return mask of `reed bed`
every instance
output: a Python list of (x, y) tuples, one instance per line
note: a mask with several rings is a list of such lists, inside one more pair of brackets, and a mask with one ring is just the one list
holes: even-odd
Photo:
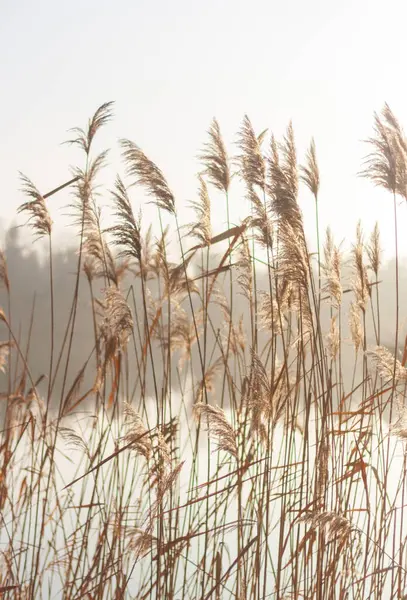
[[(407, 598), (406, 522), (407, 356), (397, 239), (399, 202), (407, 199), (407, 139), (388, 105), (376, 117), (361, 175), (387, 190), (395, 225), (394, 340), (384, 346), (381, 336), (384, 306), (381, 302), (382, 255), (379, 228), (365, 233), (359, 223), (354, 242), (346, 251), (319, 228), (320, 175), (314, 141), (301, 164), (298, 157), (291, 123), (282, 140), (255, 131), (248, 117), (244, 117), (234, 148), (226, 148), (218, 121), (213, 121), (200, 151), (196, 198), (191, 205), (195, 218), (187, 227), (177, 218), (182, 206), (159, 167), (132, 140), (120, 140), (123, 169), (112, 190), (99, 190), (100, 172), (106, 168), (107, 152), (94, 154), (94, 141), (111, 121), (113, 104), (102, 104), (84, 129), (73, 129), (70, 143), (78, 147), (80, 164), (65, 185), (43, 195), (27, 177), (21, 176), (25, 202), (19, 207), (34, 235), (47, 243), (49, 322), (43, 333), (47, 341), (41, 370), (30, 368), (30, 332), (25, 343), (13, 315), (12, 292), (5, 253), (0, 253), (0, 278), (7, 300), (1, 308), (0, 367), (4, 373), (1, 395), (4, 419), (0, 450), (0, 592), (3, 598), (26, 599), (240, 599), (309, 600)], [(71, 191), (70, 209), (78, 234), (76, 267), (63, 329), (55, 300), (55, 242), (48, 198), (66, 194)], [(93, 330), (92, 349), (79, 370), (72, 371), (80, 310), (84, 300)], [(310, 248), (298, 200), (303, 193), (315, 203), (316, 247)], [(145, 227), (135, 189), (147, 196), (157, 209), (156, 228)], [(211, 218), (211, 195), (224, 204), (225, 231), (218, 232)], [(230, 202), (247, 200), (247, 217), (237, 224), (230, 221)], [(107, 228), (99, 206), (101, 192), (111, 203), (115, 216)]]

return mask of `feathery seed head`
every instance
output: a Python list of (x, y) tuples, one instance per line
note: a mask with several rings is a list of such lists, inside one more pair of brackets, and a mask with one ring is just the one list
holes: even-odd
[(260, 291), (260, 301), (258, 311), (261, 327), (270, 331), (273, 335), (281, 333), (281, 322), (279, 306), (275, 298), (272, 298), (269, 292)]
[(376, 185), (382, 187), (395, 194), (397, 193), (407, 199), (407, 142), (403, 131), (398, 121), (387, 104), (384, 105), (381, 117), (375, 113), (374, 118), (374, 136), (366, 141), (373, 148), (372, 152), (368, 155), (365, 161), (365, 168), (361, 173), (362, 176), (368, 178)]
[(107, 354), (115, 354), (118, 349), (122, 349), (126, 346), (128, 339), (132, 332), (133, 328), (133, 322), (130, 309), (125, 299), (119, 289), (114, 286), (112, 286), (105, 291), (104, 312), (104, 319), (101, 327), (102, 333), (105, 339), (106, 345), (110, 350)]
[(28, 222), (38, 238), (51, 235), (52, 221), (43, 197), (32, 182), (27, 177), (22, 174), (19, 174), (23, 184), (22, 191), (30, 200), (20, 206), (18, 210), (19, 213), (26, 213), (30, 214)]
[(250, 223), (251, 227), (256, 229), (255, 238), (264, 248), (272, 248), (273, 244), (273, 225), (267, 207), (264, 202), (261, 201), (253, 186), (249, 185), (247, 191), (247, 196), (251, 204), (252, 211), (252, 215), (250, 219)]
[(221, 134), (220, 128), (216, 119), (213, 119), (212, 123), (209, 129), (208, 133), (210, 140), (208, 143), (204, 144), (204, 148), (199, 157), (204, 166), (203, 174), (208, 177), (209, 182), (219, 190), (227, 193), (230, 185), (231, 178), (229, 168), (229, 161), (226, 149)]
[(110, 121), (113, 115), (112, 108), (115, 103), (111, 101), (101, 105), (89, 121), (86, 130), (79, 128), (74, 128), (69, 130), (77, 136), (67, 142), (67, 143), (76, 145), (83, 149), (86, 154), (89, 155), (92, 143), (96, 134), (104, 125)]
[(324, 263), (322, 267), (323, 272), (326, 279), (323, 289), (330, 296), (334, 306), (339, 307), (341, 304), (342, 298), (341, 269), (342, 257), (339, 249), (334, 243), (330, 229), (328, 226), (326, 234), (326, 240), (324, 246)]
[(199, 175), (199, 201), (194, 201), (190, 203), (190, 205), (196, 213), (197, 221), (188, 225), (189, 231), (189, 235), (195, 237), (202, 246), (207, 246), (210, 244), (212, 236), (211, 225), (211, 205), (209, 196), (207, 186), (203, 178)]
[(149, 196), (153, 197), (156, 205), (160, 208), (167, 211), (171, 214), (175, 215), (175, 199), (161, 170), (144, 153), (138, 146), (129, 140), (121, 140), (121, 146), (123, 150), (123, 156), (127, 166), (127, 170), (128, 174), (136, 178), (135, 183), (145, 188)]
[(367, 273), (367, 269), (364, 263), (364, 249), (363, 234), (360, 221), (358, 222), (356, 236), (357, 240), (352, 250), (353, 256), (353, 267), (354, 273), (353, 286), (358, 306), (363, 310), (365, 310), (368, 300), (370, 291), (369, 288), (369, 282)]
[(238, 141), (238, 145), (242, 153), (238, 158), (240, 166), (240, 172), (249, 189), (256, 185), (265, 190), (265, 174), (266, 170), (261, 148), (261, 142), (263, 135), (260, 139), (255, 133), (252, 125), (247, 115), (245, 115), (242, 126), (239, 133)]
[(378, 373), (380, 377), (386, 380), (393, 378), (393, 373), (395, 378), (396, 383), (400, 383), (407, 382), (407, 369), (403, 367), (399, 360), (395, 358), (393, 354), (384, 346), (376, 346), (375, 348), (366, 352), (367, 356), (371, 358), (376, 367)]
[[(275, 214), (278, 221), (287, 221), (298, 235), (303, 235), (302, 215), (297, 201), (298, 189), (298, 176), (296, 158), (296, 153), (293, 134), (293, 130), (290, 123), (284, 142), (280, 146), (280, 150), (273, 136), (271, 140), (271, 149), (268, 161), (268, 182), (267, 189), (271, 202), (272, 209)], [(282, 161), (280, 158), (280, 151), (282, 156)]]
[(307, 151), (306, 160), (306, 166), (302, 166), (300, 169), (301, 173), (301, 179), (306, 185), (312, 193), (317, 200), (320, 183), (320, 176), (316, 156), (315, 142), (312, 138), (309, 150)]
[(381, 264), (381, 259), (382, 251), (380, 245), (380, 233), (377, 221), (371, 234), (369, 242), (366, 248), (367, 253), (370, 267), (377, 277)]
[(113, 235), (113, 244), (122, 248), (120, 254), (125, 257), (136, 259), (139, 263), (142, 259), (142, 250), (140, 230), (140, 219), (136, 220), (126, 188), (120, 177), (117, 177), (114, 189), (112, 193), (115, 206), (115, 215), (118, 220), (118, 224), (106, 230)]
[(351, 336), (356, 352), (363, 346), (363, 330), (361, 321), (360, 316), (360, 309), (353, 301), (350, 306), (349, 317), (349, 324), (350, 328)]
[(151, 456), (152, 448), (151, 436), (149, 434), (140, 416), (131, 404), (125, 401), (124, 410), (126, 421), (127, 432), (125, 436), (125, 440), (126, 444), (132, 444), (133, 449), (139, 454), (143, 456), (148, 460)]
[(197, 418), (199, 419), (203, 416), (207, 419), (209, 435), (216, 438), (218, 448), (230, 454), (237, 459), (237, 451), (236, 434), (232, 427), (228, 422), (223, 409), (206, 404), (202, 402), (199, 402), (194, 405), (194, 411)]
[(340, 540), (344, 540), (349, 537), (352, 531), (352, 524), (348, 519), (338, 514), (331, 511), (327, 511), (323, 512), (310, 512), (308, 513), (300, 519), (308, 524), (314, 529), (320, 528), (325, 530), (328, 536), (328, 540), (332, 540), (338, 537)]
[(280, 242), (278, 264), (279, 262), (279, 269), (284, 278), (293, 284), (298, 285), (300, 289), (307, 290), (309, 283), (309, 263), (306, 245), (303, 235), (299, 236), (297, 232), (287, 219), (281, 222), (279, 229), (279, 240)]
[(340, 346), (340, 339), (339, 332), (338, 328), (336, 324), (336, 318), (332, 316), (331, 320), (330, 331), (327, 337), (328, 347), (328, 352), (329, 356), (333, 361), (337, 357)]

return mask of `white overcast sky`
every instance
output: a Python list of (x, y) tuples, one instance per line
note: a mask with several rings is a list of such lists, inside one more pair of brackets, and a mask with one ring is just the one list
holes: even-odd
[[(205, 133), (213, 116), (217, 117), (231, 151), (243, 115), (247, 112), (258, 132), (266, 128), (281, 137), (290, 118), (293, 122), (301, 160), (311, 137), (315, 136), (322, 180), (320, 203), (322, 228), (330, 223), (338, 239), (344, 237), (351, 244), (357, 220), (361, 218), (367, 233), (378, 219), (387, 255), (393, 252), (392, 199), (356, 176), (368, 148), (361, 142), (372, 133), (373, 112), (387, 101), (407, 129), (407, 95), (405, 26), (407, 21), (407, 3), (401, 0), (283, 0), (174, 0), (168, 1), (104, 0), (0, 0), (0, 72), (2, 87), (0, 99), (0, 161), (2, 177), (0, 219), (5, 227), (14, 220), (17, 206), (24, 200), (19, 192), (18, 171), (26, 173), (44, 193), (69, 178), (69, 166), (81, 160), (76, 150), (62, 144), (70, 127), (86, 124), (87, 118), (105, 101), (116, 100), (115, 119), (101, 135), (100, 146), (115, 146), (118, 138), (127, 137), (138, 143), (164, 171), (181, 207), (196, 194), (197, 153), (205, 140)], [(52, 199), (52, 215), (61, 241), (74, 234), (66, 226), (69, 220), (60, 215), (70, 198), (66, 192)], [(304, 191), (300, 200), (311, 237), (313, 224), (313, 203)], [(224, 207), (216, 196), (213, 215), (214, 229), (220, 231), (225, 223)], [(244, 209), (239, 189), (230, 197), (236, 219)], [(110, 183), (121, 166), (115, 149), (107, 177)], [(407, 206), (400, 205), (400, 231), (407, 219)], [(149, 206), (144, 212), (146, 221), (156, 216)], [(136, 211), (143, 197), (136, 192), (133, 196)], [(407, 236), (401, 236), (402, 251), (407, 255)]]

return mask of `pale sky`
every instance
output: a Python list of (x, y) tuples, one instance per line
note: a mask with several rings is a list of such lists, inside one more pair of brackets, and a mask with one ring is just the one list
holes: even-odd
[[(96, 108), (105, 101), (116, 100), (115, 119), (100, 136), (101, 147), (114, 146), (107, 178), (109, 186), (118, 170), (122, 173), (116, 141), (123, 136), (135, 141), (163, 170), (175, 194), (182, 220), (186, 201), (196, 198), (197, 154), (206, 138), (206, 129), (216, 115), (231, 153), (243, 115), (247, 113), (258, 132), (268, 127), (279, 138), (292, 118), (301, 160), (311, 137), (315, 137), (322, 181), (320, 201), (321, 227), (330, 224), (338, 240), (344, 236), (350, 245), (359, 217), (368, 233), (378, 219), (387, 255), (393, 252), (392, 199), (356, 176), (368, 148), (361, 141), (372, 133), (373, 113), (387, 101), (407, 130), (407, 87), (405, 53), (405, 25), (407, 21), (407, 3), (400, 0), (343, 0), (339, 3), (328, 0), (256, 0), (156, 1), (118, 0), (114, 2), (87, 0), (0, 0), (1, 99), (0, 158), (2, 177), (2, 196), (0, 218), (4, 226), (13, 221), (17, 207), (24, 199), (19, 192), (18, 170), (25, 172), (43, 193), (69, 179), (69, 166), (81, 160), (76, 149), (61, 145), (70, 127), (84, 125)], [(69, 220), (60, 215), (70, 196), (64, 192), (51, 200), (56, 232), (65, 240), (74, 232), (65, 228)], [(312, 239), (313, 201), (303, 190), (300, 201)], [(225, 225), (224, 207), (214, 194), (214, 229), (219, 232)], [(235, 219), (245, 211), (239, 188), (230, 195)], [(407, 206), (400, 205), (401, 250), (407, 255), (407, 236), (402, 235), (407, 217)], [(144, 212), (145, 223), (156, 217), (149, 206)], [(133, 196), (136, 212), (143, 197), (135, 191)]]

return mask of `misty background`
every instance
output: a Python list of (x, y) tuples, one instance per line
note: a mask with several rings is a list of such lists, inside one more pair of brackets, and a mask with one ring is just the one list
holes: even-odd
[[(11, 321), (13, 333), (25, 354), (34, 382), (44, 376), (38, 387), (39, 394), (46, 399), (47, 392), (50, 349), (50, 310), (49, 265), (46, 253), (41, 250), (41, 243), (32, 245), (32, 232), (27, 228), (10, 227), (5, 236), (3, 247), (7, 262), (10, 283)], [(83, 272), (81, 276), (75, 331), (64, 397), (87, 362), (78, 398), (92, 387), (96, 374), (95, 343), (91, 296), (86, 276)], [(69, 247), (55, 248), (53, 255), (55, 316), (55, 349), (54, 368), (66, 332), (74, 291), (78, 257), (77, 248), (74, 243)], [(393, 351), (395, 335), (395, 310), (394, 259), (384, 264), (379, 274), (381, 343)], [(349, 305), (353, 298), (351, 256), (345, 254), (342, 275), (342, 286), (345, 291), (342, 304), (343, 349), (342, 360), (345, 388), (350, 393), (355, 364), (355, 352), (348, 328)], [(209, 313), (213, 327), (208, 328), (207, 342), (208, 346), (207, 363), (208, 368), (219, 356), (221, 351), (216, 346), (216, 335), (227, 337), (225, 317), (218, 304), (212, 300)], [(128, 300), (134, 319), (143, 330), (143, 315), (140, 279), (128, 271), (121, 284), (121, 288)], [(137, 383), (140, 356), (135, 353), (133, 343), (130, 339), (124, 379), (127, 387), (120, 392), (121, 399), (132, 400), (140, 395), (140, 388)], [(250, 320), (247, 300), (238, 284), (239, 269), (233, 265), (234, 288), (233, 309), (233, 321), (235, 326), (242, 315), (246, 341), (246, 349), (250, 350)], [(172, 390), (179, 393), (182, 386), (190, 405), (194, 400), (194, 392), (183, 371), (180, 350), (172, 352), (171, 369)], [(406, 329), (404, 300), (407, 296), (407, 262), (400, 264), (400, 322), (399, 351), (403, 348)], [(162, 380), (164, 363), (162, 349), (156, 338), (153, 343), (153, 359), (158, 381)], [(52, 408), (57, 409), (60, 403), (64, 370), (66, 360), (62, 360), (51, 401)], [(12, 354), (12, 389), (16, 389), (20, 381), (22, 365), (14, 348)], [(367, 306), (366, 316), (367, 346), (372, 348), (376, 345), (371, 317), (371, 307)], [(328, 336), (330, 325), (329, 301), (322, 302), (321, 320), (324, 334)], [(195, 343), (192, 349), (192, 365), (195, 383), (203, 377)], [(219, 290), (229, 303), (229, 272), (218, 277)], [(267, 272), (257, 268), (257, 286), (259, 291), (268, 289), (269, 282)], [(155, 397), (150, 357), (148, 357), (146, 395)], [(103, 301), (105, 286), (103, 279), (95, 279), (92, 284), (95, 297)], [(211, 251), (210, 268), (216, 268), (220, 261), (221, 255), (214, 247)], [(8, 300), (6, 291), (3, 287), (0, 291), (0, 304), (7, 314)], [(8, 373), (0, 373), (0, 392), (7, 392)], [(271, 335), (265, 328), (260, 335), (259, 341), (261, 349)], [(0, 324), (0, 342), (9, 338), (5, 325)], [(147, 284), (154, 296), (158, 290), (156, 280), (150, 280)], [(199, 275), (199, 265), (192, 263), (189, 270), (190, 276)], [(181, 304), (192, 323), (188, 298)], [(362, 361), (359, 350), (356, 375), (360, 376)], [(200, 307), (200, 300), (195, 296), (194, 306)], [(217, 403), (216, 386), (212, 402)], [(78, 410), (86, 408), (90, 404), (82, 403)], [(26, 392), (32, 386), (26, 381)], [(95, 398), (91, 395), (88, 402)]]

